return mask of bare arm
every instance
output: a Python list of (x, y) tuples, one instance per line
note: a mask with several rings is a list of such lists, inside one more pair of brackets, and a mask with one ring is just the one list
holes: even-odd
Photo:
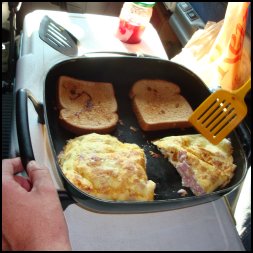
[(30, 162), (27, 167), (29, 179), (14, 174), (23, 170), (20, 158), (2, 160), (2, 250), (71, 250), (67, 226), (59, 199), (48, 170), (46, 167), (38, 165), (35, 161)]

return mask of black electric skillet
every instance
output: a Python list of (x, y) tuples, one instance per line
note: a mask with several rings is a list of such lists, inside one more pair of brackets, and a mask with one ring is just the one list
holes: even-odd
[[(29, 91), (22, 89), (17, 91), (16, 111), (17, 115), (17, 127), (20, 153), (24, 167), (34, 157), (30, 139), (27, 114), (27, 97), (31, 99), (34, 104), (39, 116), (40, 123), (46, 124), (49, 139), (56, 166), (66, 192), (59, 192), (60, 199), (68, 196), (75, 202), (87, 209), (98, 212), (119, 213), (133, 213), (163, 211), (192, 206), (215, 200), (237, 188), (242, 182), (246, 174), (248, 166), (247, 157), (251, 151), (250, 144), (250, 134), (243, 128), (243, 134), (238, 135), (237, 131), (233, 131), (230, 136), (234, 150), (234, 162), (237, 166), (234, 177), (228, 185), (224, 188), (203, 196), (194, 196), (188, 188), (182, 187), (181, 179), (175, 168), (162, 155), (155, 157), (151, 156), (150, 151), (161, 154), (150, 141), (167, 136), (197, 133), (195, 129), (175, 129), (151, 132), (143, 132), (140, 128), (134, 115), (129, 97), (129, 92), (134, 82), (141, 79), (164, 79), (175, 83), (180, 86), (182, 95), (188, 100), (194, 110), (206, 98), (211, 94), (203, 82), (193, 73), (184, 67), (170, 61), (153, 58), (120, 56), (108, 57), (102, 57), (93, 57), (75, 58), (58, 63), (50, 69), (45, 78), (44, 85), (44, 99), (43, 104), (37, 103)], [(111, 134), (123, 142), (135, 143), (145, 150), (147, 161), (147, 172), (148, 178), (156, 183), (155, 197), (154, 201), (109, 201), (96, 198), (81, 191), (64, 176), (57, 162), (57, 157), (68, 140), (77, 136), (59, 126), (56, 96), (58, 78), (62, 75), (84, 80), (111, 82), (114, 88), (117, 101), (119, 118), (123, 124), (118, 123), (116, 130)], [(184, 197), (176, 192), (183, 188), (189, 193)], [(134, 128), (138, 131), (130, 130)]]

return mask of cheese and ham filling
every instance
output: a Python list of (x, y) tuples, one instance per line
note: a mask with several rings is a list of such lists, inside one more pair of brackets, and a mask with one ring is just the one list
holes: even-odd
[(173, 136), (163, 138), (152, 142), (156, 145), (161, 152), (170, 162), (176, 169), (182, 178), (182, 185), (190, 188), (193, 193), (198, 196), (212, 192), (220, 187), (225, 187), (230, 181), (233, 176), (236, 165), (233, 164), (232, 149), (232, 145), (228, 139), (224, 139), (217, 145), (212, 144), (200, 134), (194, 134), (196, 135)]
[(176, 168), (182, 178), (182, 184), (183, 186), (191, 188), (194, 194), (197, 195), (201, 195), (205, 193), (205, 192), (202, 187), (198, 184), (194, 176), (194, 174), (186, 160), (187, 156), (187, 152), (182, 152), (182, 151), (178, 153), (178, 157), (179, 163), (178, 163)]

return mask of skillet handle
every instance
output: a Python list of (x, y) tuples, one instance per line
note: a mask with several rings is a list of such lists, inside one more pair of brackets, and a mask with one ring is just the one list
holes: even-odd
[(249, 128), (245, 122), (246, 121), (242, 121), (236, 128), (235, 130), (238, 135), (239, 136), (244, 150), (246, 155), (248, 164), (248, 169), (251, 165), (251, 132)]
[(127, 52), (111, 51), (96, 51), (92, 52), (87, 52), (82, 56), (89, 57), (90, 54), (111, 54), (116, 55), (114, 54), (121, 56), (128, 56), (150, 58), (161, 59), (160, 57), (152, 55), (140, 53), (136, 52), (137, 53)]
[[(35, 160), (31, 142), (29, 127), (28, 120), (28, 106), (27, 108), (28, 101), (28, 97), (32, 102), (38, 115), (38, 122), (45, 125), (43, 104), (39, 103), (32, 95), (30, 91), (26, 89), (19, 89), (16, 94), (16, 116), (17, 132), (20, 155), (23, 166), (26, 171), (26, 166), (30, 161)], [(63, 211), (71, 204), (76, 203), (66, 191), (57, 190), (57, 192), (62, 205)]]
[(32, 102), (39, 116), (38, 121), (43, 124), (45, 123), (44, 118), (43, 105), (36, 100), (32, 95), (30, 91), (26, 89), (19, 89), (16, 94), (16, 120), (17, 134), (20, 154), (21, 160), (24, 168), (26, 171), (26, 167), (29, 162), (30, 161), (35, 160), (31, 141), (28, 120), (28, 111), (27, 102), (28, 104), (27, 98), (29, 98)]
[(69, 205), (73, 204), (76, 204), (77, 203), (66, 191), (62, 190), (57, 190), (58, 195), (62, 206), (63, 212)]

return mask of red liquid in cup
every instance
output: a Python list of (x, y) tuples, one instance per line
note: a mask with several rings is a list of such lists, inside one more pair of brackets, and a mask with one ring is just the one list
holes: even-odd
[(145, 27), (140, 25), (130, 23), (130, 22), (124, 20), (120, 20), (119, 27), (117, 33), (117, 37), (123, 42), (131, 44), (139, 43), (141, 41), (141, 37), (144, 31)]

